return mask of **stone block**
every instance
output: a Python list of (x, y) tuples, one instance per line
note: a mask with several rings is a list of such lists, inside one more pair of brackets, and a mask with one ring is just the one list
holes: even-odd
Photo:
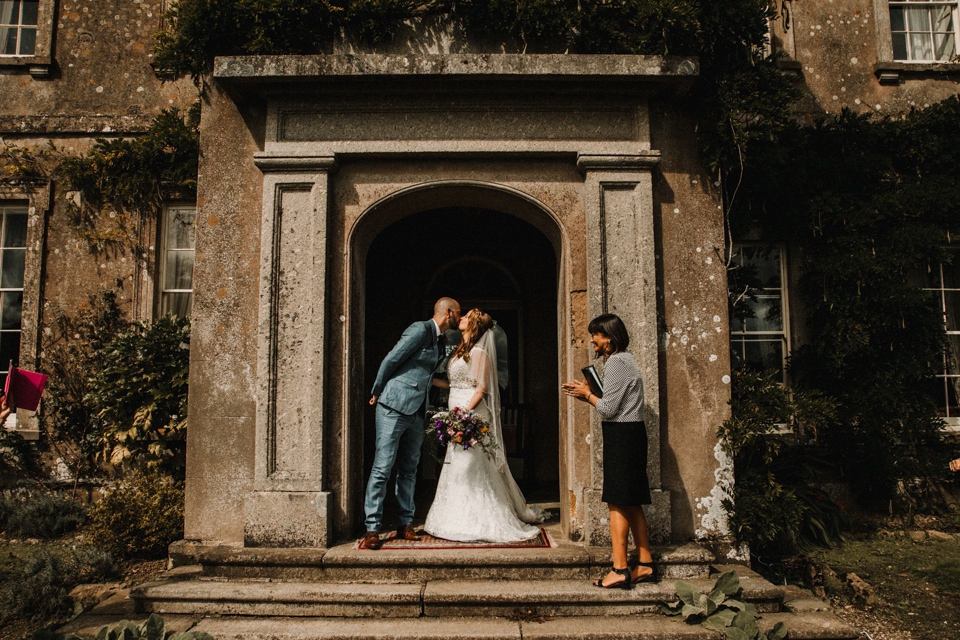
[(244, 545), (254, 547), (325, 547), (329, 546), (330, 518), (329, 492), (261, 491), (248, 494), (244, 502)]

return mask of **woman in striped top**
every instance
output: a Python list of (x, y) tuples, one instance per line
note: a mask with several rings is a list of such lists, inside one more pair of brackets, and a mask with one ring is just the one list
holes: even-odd
[[(613, 569), (593, 584), (603, 588), (631, 588), (634, 583), (657, 580), (650, 550), (646, 520), (642, 505), (651, 503), (647, 470), (647, 440), (643, 409), (643, 385), (639, 368), (633, 356), (626, 351), (629, 339), (624, 323), (617, 315), (604, 314), (591, 321), (588, 327), (595, 355), (604, 357), (602, 397), (595, 396), (584, 381), (575, 381), (562, 385), (564, 393), (594, 405), (602, 421), (604, 478), (602, 500), (608, 504), (613, 552)], [(631, 571), (628, 564), (627, 536), (632, 532), (638, 552), (638, 566)]]

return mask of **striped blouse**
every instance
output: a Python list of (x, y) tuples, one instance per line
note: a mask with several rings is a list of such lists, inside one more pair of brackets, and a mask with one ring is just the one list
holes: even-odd
[(611, 422), (638, 422), (644, 420), (644, 393), (640, 370), (634, 357), (629, 352), (618, 352), (608, 357), (602, 371), (603, 397), (597, 399), (596, 408), (601, 420)]

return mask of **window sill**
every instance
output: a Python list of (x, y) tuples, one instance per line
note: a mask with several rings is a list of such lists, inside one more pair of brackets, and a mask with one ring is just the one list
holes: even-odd
[(875, 64), (875, 74), (882, 85), (895, 85), (908, 78), (953, 77), (960, 76), (960, 63), (956, 62), (945, 63), (923, 62), (902, 62), (886, 61)]
[(25, 56), (21, 57), (13, 56), (4, 56), (0, 58), (0, 74), (19, 74), (28, 73), (35, 78), (49, 78), (53, 71), (53, 60), (48, 56)]

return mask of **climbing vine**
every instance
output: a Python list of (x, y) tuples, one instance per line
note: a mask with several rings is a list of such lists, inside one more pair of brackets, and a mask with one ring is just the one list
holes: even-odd
[(181, 199), (195, 199), (199, 148), (199, 101), (183, 115), (176, 109), (164, 109), (154, 120), (145, 134), (136, 138), (98, 139), (88, 154), (61, 157), (57, 170), (68, 196), (66, 204), (69, 223), (94, 252), (131, 250), (138, 254), (143, 249), (138, 234), (140, 218), (158, 215), (165, 199), (175, 196)]
[(939, 263), (953, 260), (948, 249), (960, 225), (960, 99), (954, 97), (923, 111), (917, 110), (898, 120), (845, 113), (810, 126), (793, 125), (784, 131), (776, 144), (758, 141), (747, 160), (742, 197), (730, 213), (735, 236), (760, 229), (770, 241), (790, 243), (803, 257), (800, 278), (801, 306), (810, 314), (805, 342), (793, 351), (790, 370), (796, 387), (821, 391), (838, 402), (838, 421), (820, 433), (821, 442), (832, 452), (845, 477), (874, 498), (888, 499), (910, 479), (941, 474), (948, 454), (941, 439), (942, 420), (938, 417), (932, 387), (936, 374), (943, 374), (945, 339), (943, 315), (936, 298), (922, 287)]

